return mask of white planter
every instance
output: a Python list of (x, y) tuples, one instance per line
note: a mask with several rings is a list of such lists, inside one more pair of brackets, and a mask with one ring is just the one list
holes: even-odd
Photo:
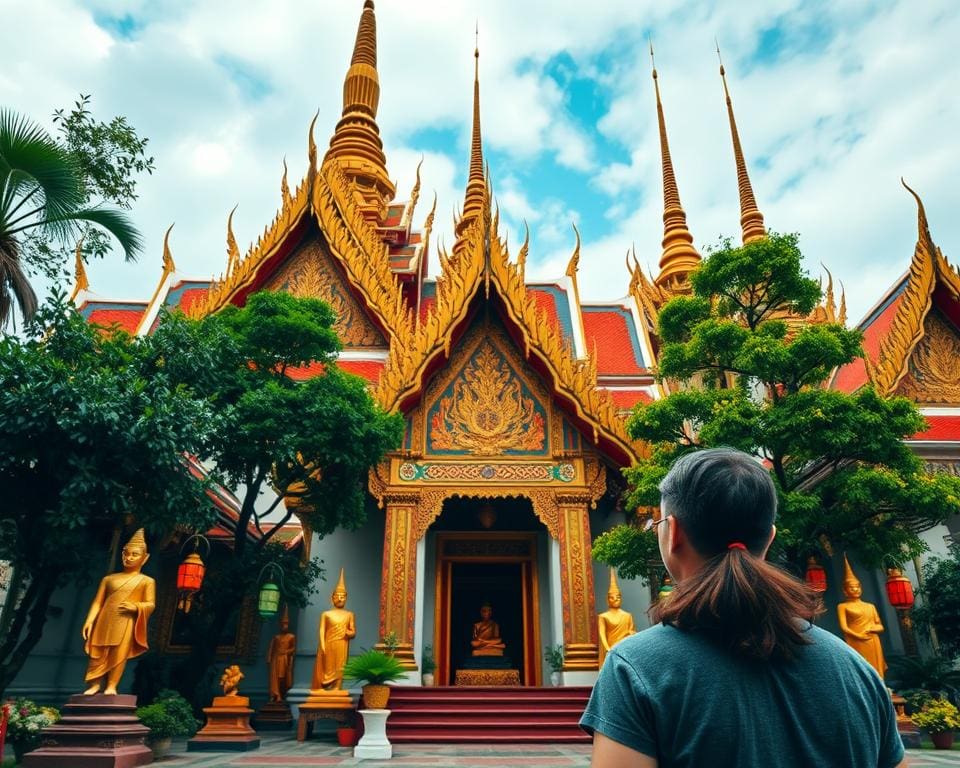
[(390, 759), (392, 755), (392, 746), (386, 737), (386, 725), (387, 719), (391, 711), (387, 709), (372, 709), (370, 710), (360, 710), (360, 714), (363, 718), (364, 728), (364, 733), (354, 750), (354, 757), (361, 759)]
[(550, 673), (550, 681), (552, 686), (557, 687), (561, 686), (561, 673), (556, 671)]
[(428, 687), (434, 686), (435, 678), (433, 673), (424, 673), (422, 676), (422, 682), (423, 686)]

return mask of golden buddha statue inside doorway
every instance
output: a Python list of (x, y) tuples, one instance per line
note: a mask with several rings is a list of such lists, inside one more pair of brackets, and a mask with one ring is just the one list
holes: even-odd
[(488, 601), (480, 608), (481, 621), (474, 623), (471, 642), (472, 650), (472, 656), (504, 656), (505, 644), (501, 641), (499, 624), (492, 619), (493, 611), (492, 605)]

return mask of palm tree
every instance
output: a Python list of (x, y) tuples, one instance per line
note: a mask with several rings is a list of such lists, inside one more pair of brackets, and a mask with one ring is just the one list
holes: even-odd
[(43, 236), (61, 244), (71, 242), (84, 224), (95, 224), (113, 235), (123, 249), (127, 260), (133, 260), (141, 248), (141, 236), (126, 215), (113, 209), (89, 206), (78, 164), (68, 150), (61, 146), (38, 125), (13, 111), (2, 109), (0, 113), (0, 328), (10, 319), (14, 300), (25, 318), (31, 318), (37, 309), (37, 297), (24, 270), (20, 245), (24, 233), (35, 230)]

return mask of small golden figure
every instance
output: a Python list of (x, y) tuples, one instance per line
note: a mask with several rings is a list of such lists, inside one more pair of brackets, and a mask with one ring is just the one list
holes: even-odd
[(610, 568), (610, 584), (607, 595), (607, 600), (609, 609), (598, 616), (599, 656), (599, 664), (602, 665), (609, 650), (620, 641), (626, 637), (636, 632), (633, 616), (628, 612), (621, 609), (622, 601), (622, 596), (617, 582), (615, 570)]
[(82, 630), (85, 652), (90, 658), (85, 680), (92, 683), (84, 693), (89, 696), (100, 692), (101, 685), (105, 683), (103, 694), (116, 696), (118, 684), (128, 660), (142, 654), (148, 649), (147, 636), (147, 622), (155, 607), (155, 580), (141, 573), (142, 568), (149, 558), (143, 529), (138, 529), (122, 549), (123, 572), (108, 575), (102, 579)]
[(875, 606), (861, 599), (862, 587), (844, 554), (845, 574), (843, 589), (847, 599), (837, 605), (839, 624), (847, 644), (863, 656), (866, 660), (883, 678), (887, 667), (878, 633), (885, 631)]
[(492, 618), (493, 610), (490, 603), (484, 603), (480, 610), (481, 621), (474, 623), (471, 644), (473, 648), (472, 656), (504, 656), (505, 644), (501, 641), (499, 625)]
[(274, 636), (269, 645), (266, 658), (269, 670), (269, 700), (274, 702), (283, 701), (287, 692), (292, 686), (293, 676), (293, 665), (296, 647), (296, 636), (289, 632), (289, 619), (288, 610), (285, 606), (280, 622), (280, 633)]
[(318, 648), (312, 684), (313, 690), (342, 690), (343, 669), (348, 657), (350, 640), (356, 636), (355, 618), (353, 613), (345, 608), (347, 597), (343, 568), (341, 568), (339, 580), (331, 597), (334, 608), (322, 613), (319, 626)]
[(231, 665), (225, 669), (220, 681), (222, 687), (224, 692), (224, 696), (237, 696), (239, 683), (244, 677), (238, 665)]

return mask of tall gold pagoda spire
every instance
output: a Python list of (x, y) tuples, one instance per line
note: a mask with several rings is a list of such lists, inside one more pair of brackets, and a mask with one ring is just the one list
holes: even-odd
[(720, 54), (719, 45), (717, 45), (717, 52), (720, 63), (720, 72), (723, 84), (737, 171), (741, 218), (742, 241), (745, 244), (766, 236), (763, 217), (757, 205), (748, 174), (725, 75), (725, 71)]
[(384, 217), (388, 203), (395, 197), (395, 187), (386, 171), (386, 161), (376, 119), (380, 90), (377, 68), (376, 25), (373, 0), (365, 0), (359, 23), (353, 55), (343, 86), (343, 111), (323, 162), (335, 159), (339, 160), (348, 179), (356, 183), (358, 193), (363, 201), (361, 207), (365, 216), (379, 221)]
[(652, 73), (655, 88), (662, 166), (664, 203), (662, 253), (659, 264), (660, 272), (655, 282), (658, 286), (676, 292), (689, 292), (688, 274), (700, 265), (701, 256), (693, 245), (693, 238), (686, 224), (686, 215), (682, 207), (669, 148), (662, 102), (659, 89), (658, 74), (655, 65), (652, 40), (650, 46)]
[(480, 121), (479, 57), (478, 42), (474, 50), (475, 64), (475, 75), (473, 101), (473, 116), (471, 150), (469, 170), (462, 215), (456, 227), (456, 233), (458, 240), (474, 220), (481, 216), (486, 202), (486, 193), (487, 189), (484, 174), (484, 167)]

